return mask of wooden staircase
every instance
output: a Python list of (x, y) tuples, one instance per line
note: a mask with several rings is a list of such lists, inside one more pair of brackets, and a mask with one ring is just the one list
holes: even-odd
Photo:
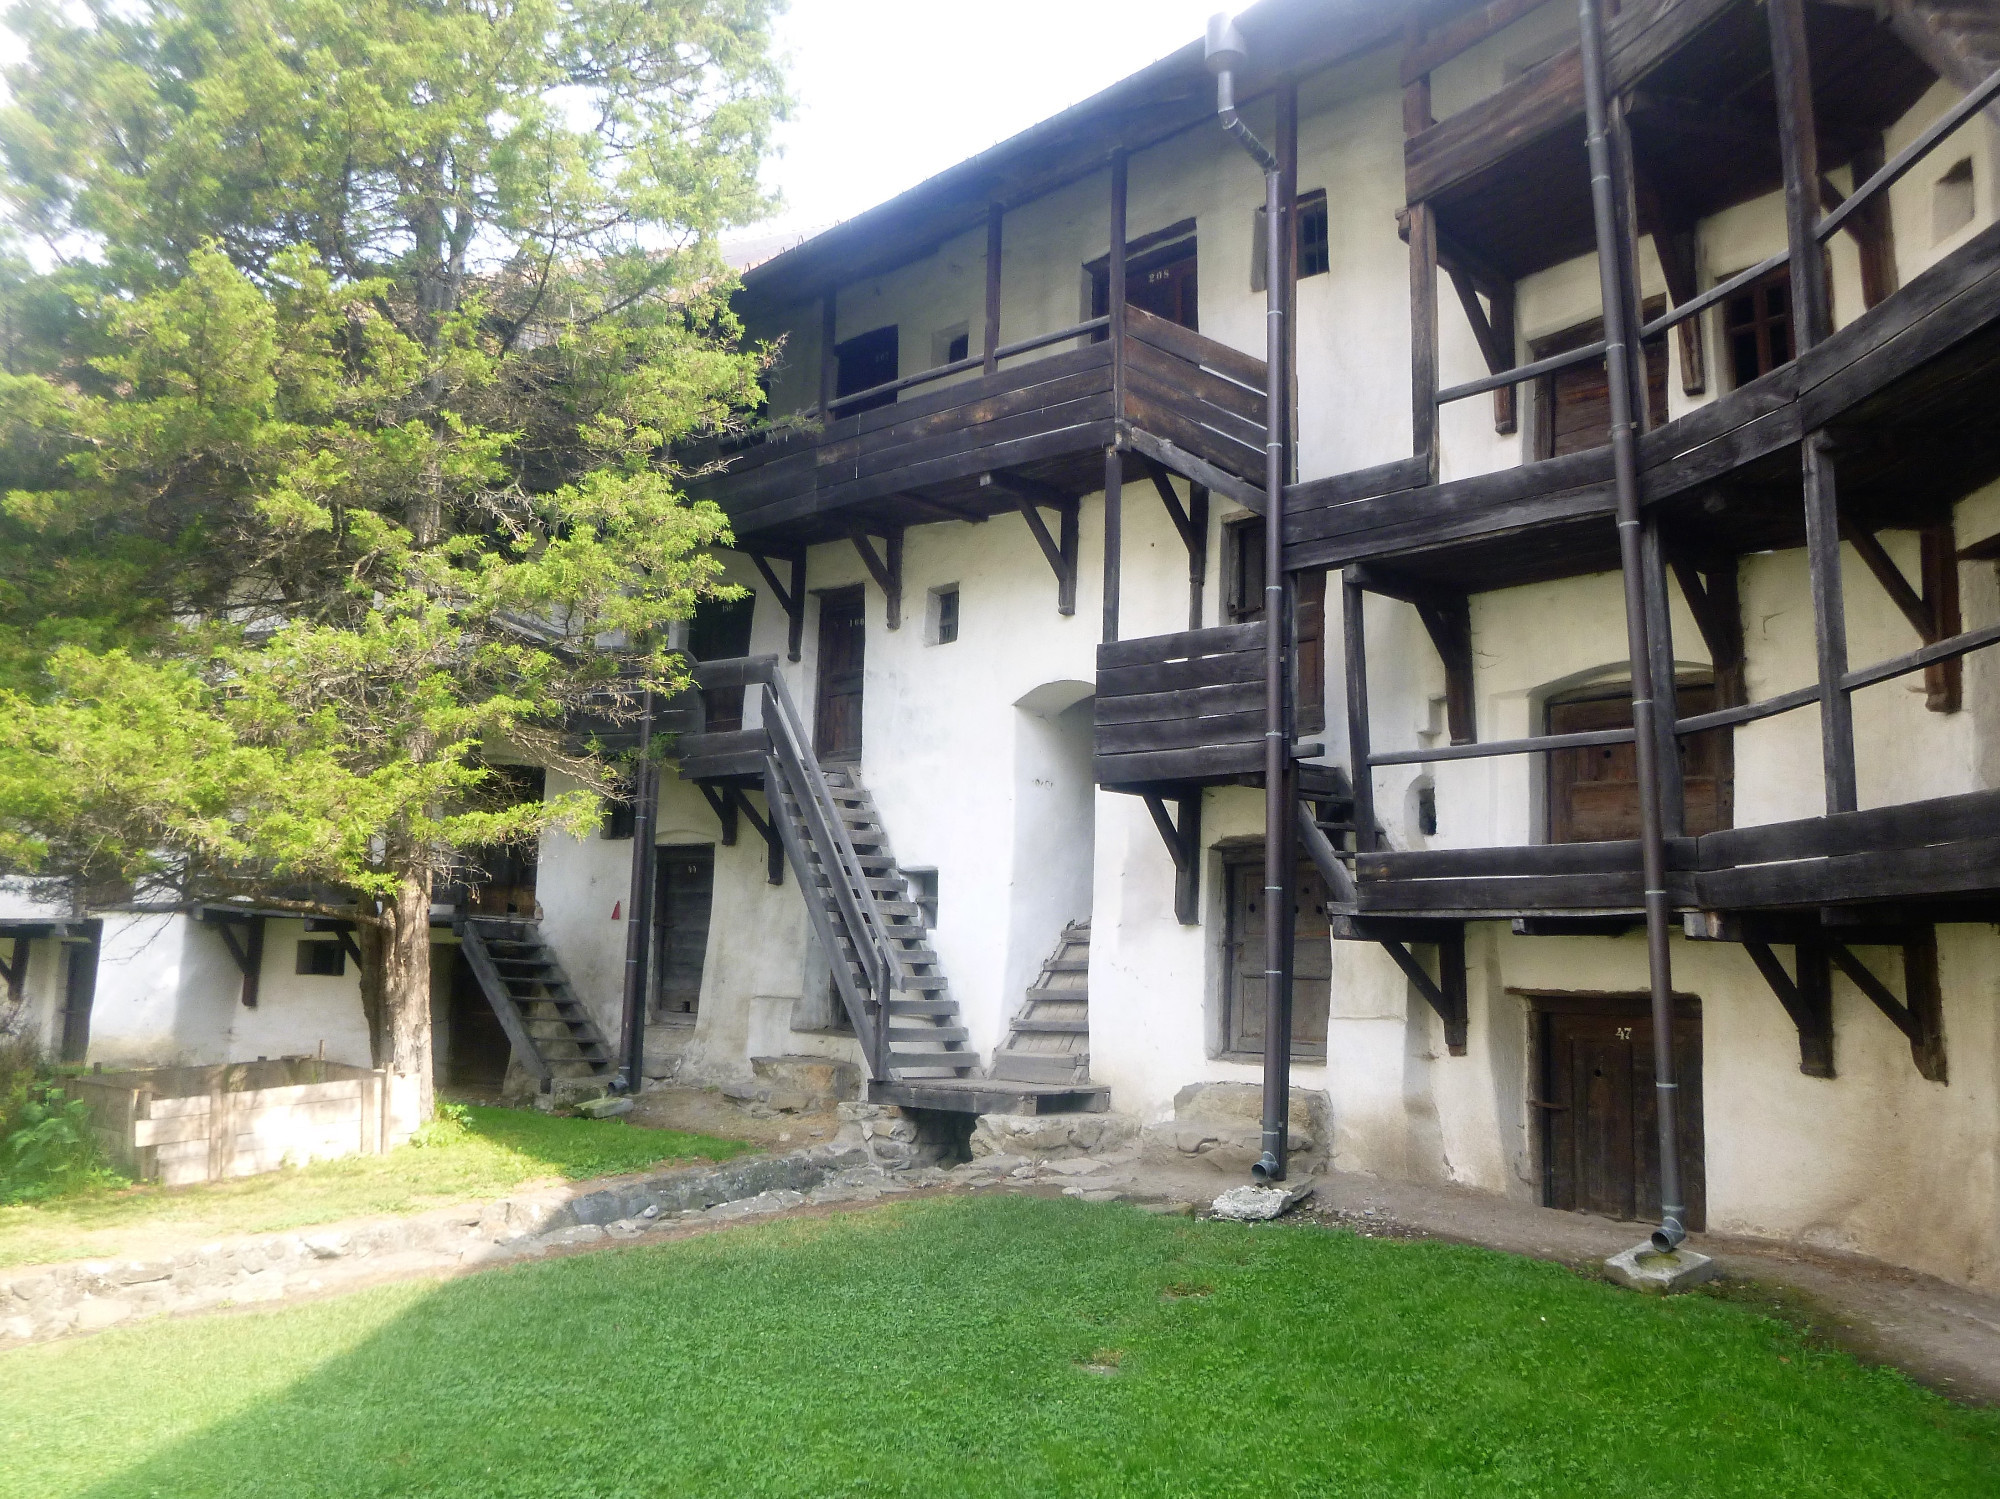
[(1026, 1001), (1012, 1022), (1006, 1043), (995, 1055), (990, 1075), (996, 1080), (1082, 1085), (1089, 1082), (1088, 1017), (1088, 974), (1091, 927), (1087, 921), (1069, 923), (1033, 985), (1026, 990)]
[(608, 1083), (617, 1071), (614, 1050), (579, 997), (535, 923), (512, 918), (464, 918), (458, 925), (462, 948), (482, 989), (513, 1046), (514, 1052), (545, 1090), (555, 1078), (593, 1078)]
[[(894, 858), (873, 799), (851, 768), (825, 767), (820, 770), (843, 831), (885, 931), (893, 970), (890, 974), (884, 1076), (892, 1080), (961, 1078), (979, 1070), (981, 1055), (969, 1047), (958, 1006), (941, 971), (924, 914)], [(773, 756), (774, 810), (784, 820), (783, 839), (808, 902), (816, 908), (815, 921), (843, 996), (866, 994), (870, 987), (863, 957), (866, 945), (846, 923), (834, 886), (841, 860), (827, 855), (813, 836), (798, 794)], [(863, 998), (856, 1033), (877, 1014), (875, 1000)]]

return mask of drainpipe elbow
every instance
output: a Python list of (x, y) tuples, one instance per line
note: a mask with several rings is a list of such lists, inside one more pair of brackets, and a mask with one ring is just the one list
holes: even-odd
[(1657, 1254), (1668, 1254), (1677, 1249), (1686, 1238), (1686, 1231), (1678, 1209), (1669, 1209), (1664, 1212), (1661, 1225), (1650, 1234), (1650, 1245)]

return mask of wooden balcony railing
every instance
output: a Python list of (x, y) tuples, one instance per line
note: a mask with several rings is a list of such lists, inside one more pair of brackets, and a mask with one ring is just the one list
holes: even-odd
[(1256, 622), (1104, 644), (1099, 647), (1094, 737), (1094, 773), (1098, 784), (1125, 789), (1212, 783), (1263, 772), (1265, 625)]
[(784, 528), (816, 540), (816, 525), (830, 536), (844, 534), (836, 514), (863, 505), (912, 508), (907, 520), (973, 518), (1016, 507), (1016, 499), (980, 482), (990, 472), (1025, 470), (1072, 497), (1102, 487), (1102, 453), (1126, 429), (1137, 429), (1245, 484), (1262, 485), (1265, 362), (1139, 310), (1129, 309), (1121, 363), (1101, 318), (1005, 348), (1002, 357), (1053, 350), (991, 374), (918, 389), (977, 367), (978, 361), (963, 361), (835, 401), (835, 408), (893, 391), (899, 400), (822, 425), (771, 429), (732, 455), (716, 444), (688, 450), (684, 461), (727, 465), (689, 485), (695, 496), (715, 500), (729, 513), (739, 539)]

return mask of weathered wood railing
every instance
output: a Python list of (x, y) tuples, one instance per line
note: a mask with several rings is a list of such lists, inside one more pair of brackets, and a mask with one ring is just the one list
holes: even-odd
[(1094, 721), (1094, 774), (1100, 785), (1132, 788), (1217, 781), (1261, 772), (1263, 761), (1264, 624), (1255, 622), (1103, 644), (1099, 649)]
[[(691, 492), (725, 507), (739, 536), (749, 536), (848, 506), (921, 491), (949, 518), (955, 505), (981, 512), (1014, 507), (1011, 497), (979, 487), (982, 475), (1077, 454), (1096, 454), (1118, 440), (1121, 426), (1151, 435), (1153, 457), (1171, 448), (1213, 467), (1237, 487), (1262, 483), (1264, 362), (1140, 310), (1128, 308), (1123, 363), (1116, 363), (1114, 341), (1083, 342), (1007, 368), (909, 394), (918, 383), (949, 372), (969, 373), (979, 361), (963, 361), (844, 400), (895, 391), (910, 397), (825, 423), (777, 428), (731, 455), (714, 443), (686, 450), (684, 462), (722, 466), (692, 481)], [(1003, 350), (1003, 354), (1090, 339), (1104, 324), (1102, 318)]]

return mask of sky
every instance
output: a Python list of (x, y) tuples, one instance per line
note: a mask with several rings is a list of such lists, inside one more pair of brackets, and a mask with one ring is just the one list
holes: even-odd
[(1123, 78), (1200, 36), (1211, 13), (1242, 8), (1238, 0), (945, 0), (794, 0), (778, 31), (796, 102), (794, 117), (780, 131), (781, 154), (767, 166), (766, 184), (783, 192), (787, 208), (769, 229), (805, 230), (852, 216)]

